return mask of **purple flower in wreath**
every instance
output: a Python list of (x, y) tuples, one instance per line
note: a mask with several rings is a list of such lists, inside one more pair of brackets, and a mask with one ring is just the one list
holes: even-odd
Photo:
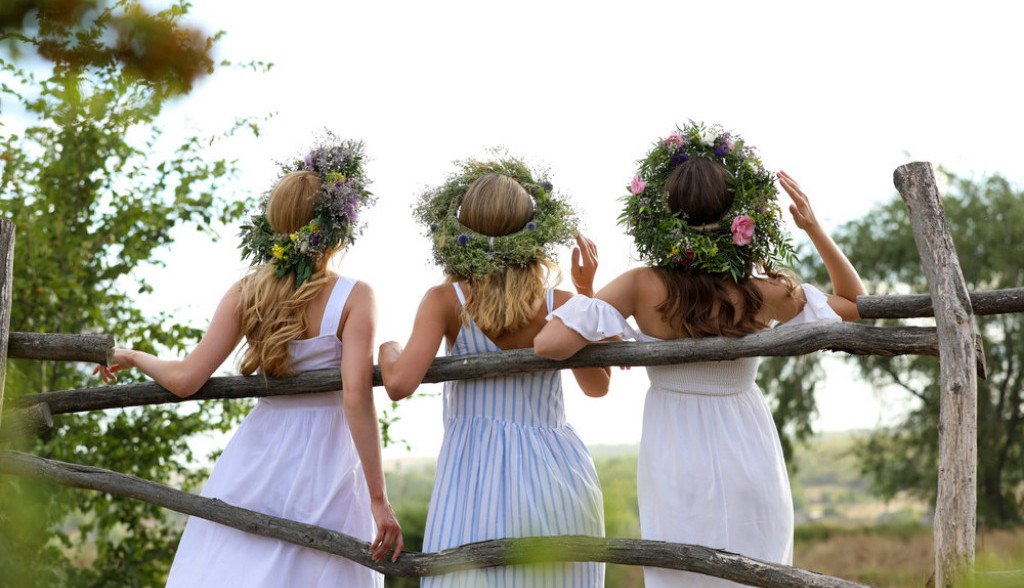
[(549, 181), (545, 180), (540, 183), (540, 187), (547, 193), (550, 193), (553, 189), (553, 184)]
[(318, 245), (320, 241), (320, 237), (319, 233), (313, 233), (310, 237), (310, 244), (315, 247), (318, 246)]
[(462, 234), (458, 236), (457, 241), (458, 244), (463, 246), (468, 244), (470, 240), (467, 234)]
[(685, 153), (677, 153), (671, 157), (670, 162), (672, 166), (677, 166), (685, 162), (689, 159), (689, 155)]
[(528, 231), (533, 231), (536, 229), (536, 225), (532, 220), (525, 225), (525, 229)]
[(715, 153), (715, 155), (720, 158), (724, 157), (728, 149), (725, 145), (720, 145), (716, 148)]

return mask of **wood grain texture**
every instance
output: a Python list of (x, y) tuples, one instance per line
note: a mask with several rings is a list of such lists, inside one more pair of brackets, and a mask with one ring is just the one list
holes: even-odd
[(976, 354), (972, 304), (960, 267), (931, 164), (916, 162), (896, 168), (894, 182), (909, 211), (911, 225), (928, 284), (935, 316), (940, 353), (940, 394), (938, 488), (934, 521), (935, 553), (935, 586), (943, 588), (973, 586), (975, 547), (977, 452), (977, 401)]

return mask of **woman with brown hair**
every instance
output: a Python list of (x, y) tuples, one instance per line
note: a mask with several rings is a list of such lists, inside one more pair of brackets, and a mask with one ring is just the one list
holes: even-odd
[[(351, 244), (357, 232), (357, 208), (371, 200), (362, 171), (362, 143), (338, 140), (330, 135), (303, 160), (289, 166), (269, 195), (262, 210), (243, 231), (243, 254), (253, 256), (254, 269), (225, 293), (200, 343), (182, 360), (166, 360), (135, 350), (116, 349), (114, 366), (97, 368), (106, 382), (113, 381), (117, 370), (135, 367), (177, 396), (186, 397), (196, 392), (231, 353), (244, 335), (247, 346), (240, 365), (240, 373), (285, 377), (312, 370), (340, 368), (344, 391), (262, 398), (238, 428), (216, 464), (201, 495), (266, 514), (321, 526), (372, 542), (373, 558), (379, 561), (394, 546), (394, 560), (402, 549), (401, 530), (387, 499), (372, 390), (376, 306), (372, 290), (366, 283), (337, 275), (326, 268), (334, 252)], [(168, 586), (301, 586), (306, 587), (383, 586), (383, 575), (347, 559), (192, 517), (187, 524), (168, 577)]]
[[(548, 275), (557, 271), (552, 250), (556, 244), (569, 242), (574, 231), (570, 210), (557, 198), (548, 182), (534, 182), (532, 173), (520, 161), (509, 159), (495, 162), (469, 162), (443, 186), (425, 193), (416, 214), (431, 231), (435, 261), (445, 269), (448, 283), (430, 289), (422, 300), (406, 348), (392, 341), (381, 345), (379, 358), (384, 384), (391, 398), (397, 401), (415, 392), (443, 340), (450, 356), (530, 347), (549, 312), (571, 298), (571, 293), (548, 288)], [(435, 551), (487, 539), (570, 534), (603, 536), (603, 499), (591, 456), (565, 418), (559, 370), (446, 382), (444, 389), (444, 433), (424, 535), (424, 551)], [(604, 586), (604, 565), (596, 563), (510, 565), (423, 578), (424, 587), (464, 586), (595, 587)], [(573, 280), (581, 293), (589, 293), (596, 264), (591, 243), (577, 236), (583, 267), (573, 263)], [(579, 384), (588, 397), (606, 394), (610, 371), (604, 368), (573, 370)]]
[[(829, 272), (835, 295), (826, 295), (809, 285), (797, 286), (777, 265), (792, 258), (792, 248), (781, 228), (773, 174), (764, 170), (752, 149), (728, 133), (693, 124), (656, 143), (632, 182), (624, 216), (641, 255), (649, 265), (620, 275), (591, 298), (575, 297), (549, 316), (550, 321), (534, 341), (536, 354), (559, 359), (568, 358), (589, 342), (617, 335), (642, 341), (718, 336), (737, 337), (780, 323), (857, 320), (856, 296), (866, 293), (857, 272), (816, 220), (807, 198), (793, 178), (780, 171), (777, 180), (794, 201), (790, 208), (796, 225), (807, 233)], [(702, 545), (769, 561), (792, 564), (793, 506), (786, 465), (772, 416), (755, 381), (758, 358), (647, 367), (650, 385), (646, 399), (638, 469), (638, 492), (642, 538)], [(658, 568), (644, 568), (647, 588), (674, 586), (735, 586), (732, 582), (701, 575)], [(625, 320), (634, 317), (638, 331)]]

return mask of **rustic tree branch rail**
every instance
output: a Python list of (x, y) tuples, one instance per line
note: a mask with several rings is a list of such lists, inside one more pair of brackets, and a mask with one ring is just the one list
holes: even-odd
[[(934, 317), (934, 311), (930, 294), (914, 294), (912, 295), (878, 295), (858, 296), (857, 301), (858, 312), (863, 319), (888, 319)], [(969, 298), (975, 315), (987, 315), (1017, 313), (1024, 313), (1024, 288), (1012, 288), (999, 290), (970, 292)]]
[[(878, 327), (845, 323), (812, 323), (763, 331), (740, 338), (711, 337), (695, 340), (601, 343), (589, 345), (568, 360), (558, 361), (536, 356), (530, 348), (474, 355), (436, 359), (423, 380), (427, 383), (492, 376), (500, 374), (581, 367), (629, 365), (633, 366), (662, 365), (733, 359), (755, 356), (800, 355), (822, 350), (890, 356), (901, 355), (938, 355), (938, 342), (935, 329), (928, 327)], [(339, 370), (319, 370), (284, 379), (265, 378), (261, 376), (237, 376), (212, 378), (195, 394), (186, 398), (177, 397), (151, 382), (29, 394), (16, 400), (19, 407), (44, 402), (54, 414), (153, 404), (224, 398), (256, 397), (321, 392), (342, 389)], [(378, 369), (373, 385), (381, 385)]]
[(78, 361), (107, 364), (112, 361), (114, 341), (113, 335), (103, 334), (28, 333), (22, 332), (12, 332), (10, 336), (8, 357), (15, 358), (39, 360)]
[(661, 567), (697, 572), (765, 588), (779, 588), (797, 586), (812, 588), (864, 588), (862, 584), (699, 546), (642, 540), (610, 539), (580, 536), (504, 539), (481, 542), (433, 553), (404, 552), (397, 562), (371, 560), (368, 543), (331, 530), (259, 513), (163, 486), (150, 481), (104, 469), (50, 460), (15, 451), (1, 451), (0, 471), (60, 484), (106, 492), (141, 500), (183, 513), (207, 519), (251, 533), (275, 538), (338, 555), (392, 576), (428, 576), (466, 569), (519, 563), (561, 561), (597, 561)]

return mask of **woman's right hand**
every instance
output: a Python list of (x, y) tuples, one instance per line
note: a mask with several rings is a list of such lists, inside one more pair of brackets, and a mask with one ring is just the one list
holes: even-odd
[(784, 171), (779, 171), (777, 175), (781, 186), (789, 195), (793, 201), (789, 208), (797, 227), (807, 232), (819, 227), (819, 224), (810, 205), (808, 197), (802, 190), (797, 182)]
[(571, 276), (573, 284), (579, 294), (590, 297), (594, 295), (593, 283), (598, 265), (596, 246), (593, 241), (585, 237), (580, 232), (575, 235), (577, 245), (572, 252)]
[(400, 525), (389, 502), (385, 499), (371, 500), (371, 509), (375, 522), (377, 530), (376, 536), (370, 547), (373, 552), (372, 557), (373, 561), (380, 561), (393, 546), (395, 550), (390, 561), (395, 562), (402, 551), (404, 544)]

